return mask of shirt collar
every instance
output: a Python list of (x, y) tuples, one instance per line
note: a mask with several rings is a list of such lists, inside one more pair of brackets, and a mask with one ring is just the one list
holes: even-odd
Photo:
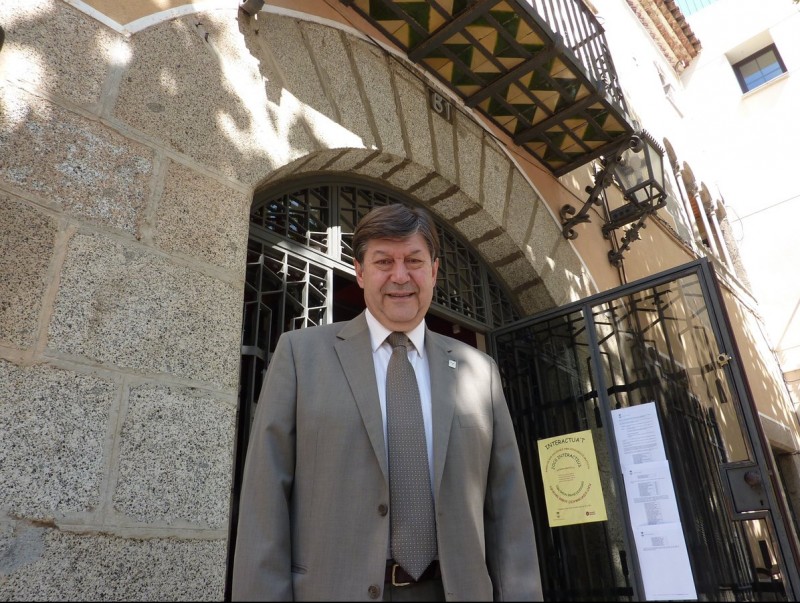
[[(370, 335), (373, 354), (384, 343), (386, 339), (392, 332), (379, 322), (371, 313), (367, 308), (365, 313)], [(411, 341), (420, 357), (424, 357), (425, 325), (424, 319), (413, 329), (405, 333)]]

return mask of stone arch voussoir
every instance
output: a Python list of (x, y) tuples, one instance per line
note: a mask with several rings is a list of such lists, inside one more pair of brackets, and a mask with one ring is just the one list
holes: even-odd
[(394, 189), (400, 194), (427, 208), (436, 216), (446, 223), (474, 249), (505, 284), (509, 292), (525, 313), (531, 314), (556, 305), (544, 281), (538, 273), (521, 247), (481, 204), (461, 190), (458, 186), (431, 169), (396, 155), (356, 148), (352, 149), (329, 149), (313, 153), (289, 163), (272, 173), (258, 188), (274, 185), (285, 179), (326, 174), (341, 174), (354, 175)]

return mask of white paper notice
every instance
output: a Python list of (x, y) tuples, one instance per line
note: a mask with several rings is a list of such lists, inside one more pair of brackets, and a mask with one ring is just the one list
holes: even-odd
[(612, 410), (612, 415), (620, 461), (623, 469), (631, 465), (666, 460), (666, 456), (655, 407), (655, 403), (651, 402), (627, 408)]
[(646, 600), (682, 600), (697, 599), (696, 592), (669, 466), (659, 426), (655, 403), (651, 402), (632, 407), (613, 410), (612, 416), (623, 475), (631, 527), (635, 536), (635, 542)]
[(668, 461), (665, 461), (628, 466), (624, 471), (625, 486), (632, 526), (653, 525), (671, 523), (680, 523), (680, 518), (672, 484)]
[(635, 529), (635, 536), (646, 600), (692, 600), (697, 598), (681, 525), (673, 523), (640, 527)]

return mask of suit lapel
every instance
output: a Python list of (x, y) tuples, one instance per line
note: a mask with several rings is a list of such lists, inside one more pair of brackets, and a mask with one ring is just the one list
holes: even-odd
[[(388, 470), (383, 429), (383, 419), (380, 406), (371, 347), (370, 335), (365, 316), (362, 314), (345, 324), (337, 335), (338, 339), (334, 346), (354, 397), (381, 469), (388, 482)], [(442, 337), (427, 328), (425, 346), (430, 370), (433, 432), (434, 499), (438, 498), (456, 402), (458, 368), (451, 354), (452, 349)]]
[(334, 346), (354, 397), (383, 474), (388, 484), (388, 471), (383, 429), (383, 420), (380, 405), (368, 326), (363, 313), (354, 319), (346, 323), (337, 335), (339, 339)]
[(438, 501), (439, 492), (455, 408), (457, 387), (457, 374), (458, 368), (451, 354), (452, 349), (441, 336), (427, 329), (425, 346), (430, 370), (433, 435), (434, 500)]

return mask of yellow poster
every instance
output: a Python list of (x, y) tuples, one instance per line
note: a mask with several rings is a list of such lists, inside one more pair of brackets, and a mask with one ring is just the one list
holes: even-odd
[(554, 527), (608, 520), (607, 517), (591, 430), (586, 430), (537, 441), (549, 524)]

